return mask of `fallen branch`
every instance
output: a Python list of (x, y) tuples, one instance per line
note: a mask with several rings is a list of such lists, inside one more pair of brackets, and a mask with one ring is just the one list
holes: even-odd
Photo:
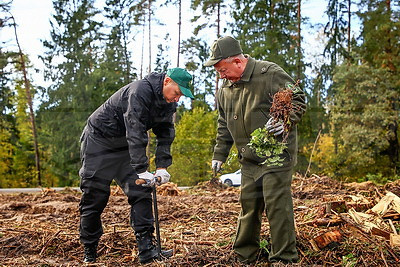
[(318, 141), (322, 130), (320, 129), (317, 136), (315, 141), (313, 147), (310, 157), (309, 162), (309, 164), (307, 168), (306, 172), (304, 176), (307, 177), (308, 174), (310, 170), (311, 166), (312, 158), (314, 151), (316, 147), (316, 145)]
[(62, 230), (60, 230), (54, 234), (50, 239), (48, 239), (41, 250), (42, 251), (38, 254), (41, 255), (42, 255), (51, 242), (60, 234)]
[(179, 244), (196, 245), (204, 245), (213, 246), (217, 243), (213, 241), (198, 241), (184, 240), (180, 240), (174, 239), (176, 240), (173, 240), (175, 244)]

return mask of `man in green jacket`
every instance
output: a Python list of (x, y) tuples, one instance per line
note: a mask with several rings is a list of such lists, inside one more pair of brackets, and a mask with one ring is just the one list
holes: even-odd
[[(244, 55), (239, 42), (228, 35), (213, 42), (209, 61), (203, 65), (208, 66), (213, 66), (223, 80), (222, 86), (217, 93), (217, 105), (219, 113), (218, 122), (218, 128), (212, 163), (213, 171), (220, 171), (222, 165), (226, 160), (233, 144), (237, 146), (242, 172), (242, 177), (240, 198), (241, 210), (239, 217), (237, 230), (233, 248), (241, 261), (248, 263), (256, 260), (260, 249), (260, 232), (263, 212), (265, 211), (270, 225), (271, 247), (268, 261), (289, 263), (298, 261), (294, 220), (293, 204), (291, 194), (291, 185), (293, 168), (297, 161), (297, 125), (306, 109), (304, 92), (298, 88), (292, 78), (280, 67), (273, 62), (255, 60), (248, 55)], [(287, 138), (287, 148), (281, 156), (284, 160), (282, 166), (269, 166), (262, 164), (265, 159), (257, 156), (248, 145), (251, 138), (250, 134), (257, 128), (266, 127), (278, 140), (282, 142), (283, 124), (279, 122), (274, 124), (269, 113), (273, 95), (287, 86), (295, 87), (292, 100), (293, 109), (290, 115), (290, 131)]]

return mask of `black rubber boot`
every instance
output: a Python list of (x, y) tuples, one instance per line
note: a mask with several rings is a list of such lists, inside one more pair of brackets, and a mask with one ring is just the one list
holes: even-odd
[(84, 260), (82, 260), (86, 263), (92, 263), (96, 262), (97, 254), (97, 243), (90, 245), (84, 245)]
[(168, 258), (172, 256), (173, 254), (173, 250), (161, 250), (161, 255), (157, 252), (157, 248), (156, 244), (155, 239), (152, 232), (148, 231), (144, 231), (146, 232), (140, 232), (135, 234), (137, 243), (138, 244), (139, 258), (139, 262), (143, 264), (151, 261), (157, 259)]

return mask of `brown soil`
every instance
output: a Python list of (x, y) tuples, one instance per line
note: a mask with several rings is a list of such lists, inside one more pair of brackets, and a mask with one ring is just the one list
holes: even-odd
[[(384, 193), (385, 188), (370, 186), (361, 189), (344, 185), (327, 177), (314, 176), (306, 178), (298, 177), (294, 179), (292, 188), (293, 192), (297, 230), (298, 249), (300, 257), (299, 266), (400, 266), (398, 261), (399, 249), (390, 247), (388, 242), (378, 236), (365, 234), (351, 224), (334, 220), (335, 214), (326, 214), (323, 203), (328, 201), (345, 200), (347, 196), (361, 194), (375, 204)], [(166, 191), (160, 188), (158, 198), (162, 245), (166, 248), (174, 248), (174, 256), (167, 260), (151, 263), (146, 266), (241, 266), (231, 249), (236, 227), (236, 222), (240, 209), (238, 201), (240, 188), (216, 187), (206, 183), (192, 189), (179, 192), (172, 184)], [(71, 190), (58, 191), (45, 190), (38, 194), (0, 194), (0, 266), (82, 266), (82, 247), (79, 241), (78, 231), (79, 217), (78, 206), (81, 193)], [(94, 266), (138, 266), (135, 238), (129, 224), (129, 206), (126, 198), (118, 187), (113, 189), (108, 205), (102, 216), (104, 233), (99, 245), (99, 260)], [(310, 240), (323, 233), (337, 229), (343, 234), (344, 239), (316, 252), (311, 245)], [(261, 238), (264, 243), (268, 243), (268, 221), (264, 219)], [(268, 266), (268, 260), (260, 255), (259, 260), (249, 266)], [(395, 193), (400, 192), (399, 182), (385, 186)], [(332, 225), (317, 226), (318, 219), (332, 220)], [(394, 226), (399, 227), (398, 221), (394, 220)]]

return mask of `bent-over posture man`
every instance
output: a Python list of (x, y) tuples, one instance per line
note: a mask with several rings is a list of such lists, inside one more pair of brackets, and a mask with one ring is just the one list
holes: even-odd
[(297, 261), (296, 238), (295, 232), (293, 206), (291, 194), (292, 171), (297, 159), (297, 124), (305, 111), (305, 94), (299, 88), (293, 95), (293, 111), (290, 115), (290, 132), (287, 139), (287, 148), (282, 156), (284, 159), (283, 166), (277, 167), (271, 167), (262, 164), (266, 158), (260, 158), (248, 146), (251, 138), (250, 134), (256, 129), (267, 125), (267, 129), (282, 141), (283, 124), (278, 122), (274, 124), (269, 112), (274, 94), (289, 84), (295, 87), (294, 81), (282, 68), (273, 62), (255, 60), (248, 55), (244, 55), (238, 40), (228, 36), (216, 40), (211, 46), (211, 56), (204, 66), (213, 66), (223, 80), (222, 86), (217, 92), (217, 105), (219, 113), (218, 122), (218, 128), (212, 163), (212, 167), (215, 171), (219, 171), (226, 160), (232, 145), (235, 144), (238, 150), (242, 176), (240, 197), (241, 211), (238, 221), (238, 225), (233, 248), (241, 261), (248, 263), (256, 260), (260, 247), (260, 232), (263, 212), (265, 211), (270, 225), (271, 248), (269, 258), (270, 262), (281, 262), (288, 263)]
[[(89, 117), (81, 138), (81, 154), (82, 166), (79, 172), (81, 179), (80, 187), (83, 193), (80, 204), (80, 239), (84, 246), (84, 262), (95, 262), (97, 255), (96, 250), (103, 231), (100, 217), (108, 201), (110, 193), (110, 184), (114, 178), (128, 198), (128, 202), (131, 206), (130, 223), (135, 232), (139, 253), (139, 260), (142, 264), (159, 257), (154, 241), (153, 232), (154, 232), (152, 207), (151, 188), (134, 184), (137, 179), (144, 179), (149, 184), (154, 183), (154, 177), (161, 177), (160, 184), (168, 182), (170, 178), (167, 168), (172, 162), (170, 150), (175, 134), (172, 116), (176, 110), (178, 100), (183, 95), (193, 98), (189, 85), (192, 77), (186, 70), (179, 68), (169, 69), (166, 74), (158, 73), (152, 73), (143, 79), (130, 83), (116, 92)], [(156, 171), (154, 175), (148, 171), (148, 159), (146, 155), (146, 147), (148, 143), (148, 137), (147, 132), (151, 128), (156, 136), (157, 142), (155, 159)], [(161, 251), (162, 256), (168, 257), (172, 255), (172, 251)]]

